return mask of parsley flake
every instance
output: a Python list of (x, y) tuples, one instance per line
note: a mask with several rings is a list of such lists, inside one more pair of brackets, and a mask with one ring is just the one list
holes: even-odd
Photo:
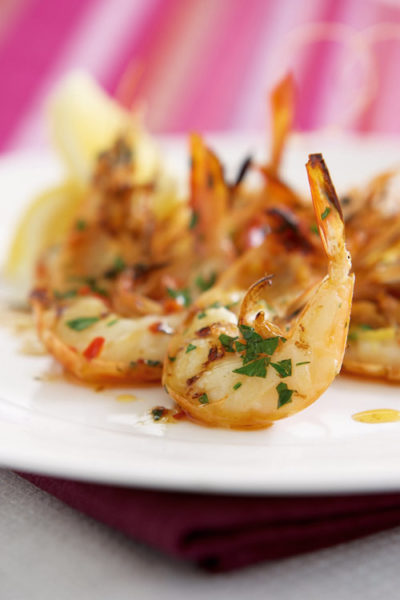
[(54, 290), (53, 293), (56, 299), (61, 300), (61, 299), (65, 299), (75, 297), (77, 296), (77, 291), (75, 290), (70, 290), (63, 292), (59, 292), (56, 290)]
[(330, 214), (331, 210), (331, 208), (330, 207), (326, 207), (324, 211), (321, 214), (321, 218), (322, 220), (326, 219), (329, 214)]
[(117, 256), (114, 261), (113, 265), (113, 269), (116, 273), (120, 273), (121, 272), (126, 268), (126, 264), (122, 257), (118, 256)]
[(155, 360), (147, 359), (146, 361), (145, 359), (145, 364), (151, 367), (155, 367), (162, 366), (162, 365), (161, 361), (157, 360)]
[(286, 383), (280, 382), (276, 387), (276, 389), (278, 393), (278, 406), (277, 404), (278, 409), (284, 405), (288, 403), (292, 402), (292, 396), (294, 392), (294, 390), (290, 390), (287, 385)]
[(194, 211), (193, 211), (191, 215), (191, 218), (189, 224), (189, 229), (194, 229), (198, 222), (198, 213)]
[(317, 235), (319, 234), (319, 230), (317, 225), (315, 223), (310, 226), (310, 231), (315, 234)]
[(241, 382), (237, 382), (233, 387), (233, 390), (235, 390), (239, 389), (242, 385), (242, 383)]
[(176, 360), (176, 356), (169, 356), (168, 354), (168, 360), (171, 362), (175, 362)]
[(165, 414), (166, 410), (164, 407), (156, 407), (151, 410), (151, 414), (153, 418), (154, 421), (158, 421), (162, 419)]
[(187, 289), (176, 290), (171, 288), (167, 288), (167, 291), (170, 297), (177, 300), (180, 304), (186, 307), (188, 307), (191, 303), (191, 298), (189, 290)]
[(235, 351), (233, 345), (233, 344), (238, 338), (237, 336), (235, 337), (230, 336), (226, 334), (221, 334), (219, 337), (219, 341), (220, 341), (224, 349), (228, 352), (233, 352)]
[(209, 278), (204, 278), (200, 275), (197, 277), (195, 281), (198, 288), (202, 291), (206, 291), (212, 287), (215, 283), (216, 279), (216, 273), (214, 272), (210, 274)]
[(86, 221), (82, 219), (78, 219), (75, 226), (77, 231), (82, 231), (86, 229), (87, 225)]
[(186, 352), (184, 353), (188, 353), (192, 351), (197, 348), (197, 346), (191, 343), (190, 342), (186, 349)]
[(265, 357), (258, 359), (248, 363), (241, 367), (232, 371), (235, 373), (242, 374), (251, 377), (258, 377), (265, 378), (267, 374), (267, 367), (270, 361), (269, 358)]
[(79, 317), (81, 318), (77, 318), (67, 321), (66, 324), (69, 328), (74, 330), (76, 331), (80, 331), (84, 330), (88, 328), (92, 325), (100, 320), (100, 318), (98, 317)]
[(119, 320), (120, 319), (116, 318), (107, 323), (107, 327), (110, 327), (116, 324)]
[(304, 361), (302, 362), (296, 363), (296, 366), (307, 365), (305, 364), (310, 364), (310, 361)]
[(204, 319), (202, 318), (206, 317), (207, 313), (204, 311), (200, 311), (202, 312), (198, 313), (197, 318), (200, 319)]
[(291, 359), (286, 359), (279, 361), (276, 363), (271, 363), (271, 365), (277, 372), (280, 376), (282, 378), (284, 378), (292, 375), (292, 363)]
[(209, 401), (208, 397), (206, 393), (203, 393), (198, 399), (201, 404), (208, 404), (209, 402)]

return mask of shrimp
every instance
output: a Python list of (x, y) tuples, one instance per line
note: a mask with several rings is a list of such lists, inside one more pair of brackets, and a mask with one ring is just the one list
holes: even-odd
[(103, 383), (125, 383), (154, 382), (160, 380), (163, 361), (167, 350), (168, 339), (182, 318), (177, 313), (165, 316), (151, 315), (133, 319), (119, 316), (111, 311), (104, 300), (91, 296), (78, 298), (73, 301), (67, 299), (56, 301), (50, 299), (46, 290), (37, 289), (32, 292), (31, 299), (34, 310), (39, 336), (47, 349), (65, 368), (79, 379), (90, 382)]
[[(354, 282), (354, 276), (350, 275), (351, 261), (345, 246), (344, 229), (340, 204), (321, 155), (311, 155), (307, 164), (307, 169), (317, 223), (328, 261), (328, 274), (304, 293), (304, 308), (293, 311), (278, 323), (267, 319), (265, 310), (259, 310), (257, 303), (263, 294), (276, 285), (273, 278), (265, 277), (251, 286), (242, 301), (238, 316), (228, 307), (216, 305), (205, 307), (200, 297), (178, 332), (171, 338), (164, 366), (163, 382), (178, 405), (197, 421), (210, 425), (231, 428), (260, 428), (269, 426), (276, 420), (289, 416), (305, 408), (322, 394), (340, 371), (346, 343)], [(277, 305), (279, 298), (266, 295), (267, 301)]]

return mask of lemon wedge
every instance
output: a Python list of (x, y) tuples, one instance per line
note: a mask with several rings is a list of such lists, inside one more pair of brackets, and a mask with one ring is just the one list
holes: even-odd
[(51, 135), (55, 147), (72, 176), (84, 185), (90, 180), (98, 154), (109, 149), (120, 135), (128, 135), (133, 148), (135, 164), (133, 184), (145, 184), (153, 180), (159, 168), (159, 153), (154, 141), (142, 127), (139, 113), (134, 114), (127, 111), (105, 93), (93, 78), (85, 72), (73, 71), (58, 86), (50, 99), (48, 107), (48, 118)]
[(9, 287), (14, 290), (15, 299), (24, 300), (31, 289), (36, 262), (40, 254), (44, 249), (60, 242), (71, 227), (83, 198), (82, 188), (73, 180), (68, 180), (58, 185), (45, 191), (35, 198), (23, 215), (17, 227), (3, 270), (3, 275)]

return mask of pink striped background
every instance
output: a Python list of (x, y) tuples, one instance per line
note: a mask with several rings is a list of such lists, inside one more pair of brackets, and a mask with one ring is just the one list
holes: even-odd
[[(253, 130), (265, 127), (266, 92), (289, 65), (294, 71), (300, 94), (296, 118), (298, 128), (338, 126), (364, 131), (400, 133), (400, 0), (210, 0), (0, 0), (0, 78), (1, 84), (0, 148), (4, 150), (42, 145), (45, 138), (43, 103), (51, 87), (70, 69), (80, 67), (88, 70), (113, 94), (118, 95), (125, 104), (144, 99), (147, 105), (147, 124), (153, 132), (178, 132), (190, 130)], [(131, 73), (140, 74), (134, 88)]]

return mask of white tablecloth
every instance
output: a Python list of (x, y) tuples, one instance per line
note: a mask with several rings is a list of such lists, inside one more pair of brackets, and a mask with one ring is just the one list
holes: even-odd
[(344, 545), (299, 557), (262, 564), (232, 574), (208, 575), (190, 566), (168, 558), (82, 515), (10, 472), (0, 470), (0, 600), (114, 600), (137, 599), (177, 600), (181, 598), (219, 600), (254, 599), (347, 600), (394, 599), (400, 597), (400, 527)]

